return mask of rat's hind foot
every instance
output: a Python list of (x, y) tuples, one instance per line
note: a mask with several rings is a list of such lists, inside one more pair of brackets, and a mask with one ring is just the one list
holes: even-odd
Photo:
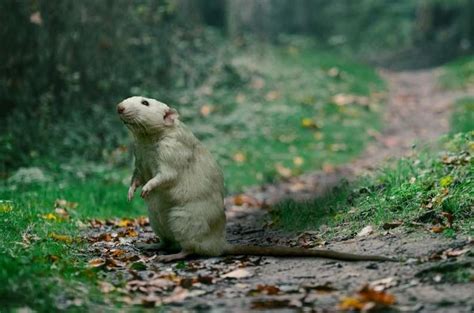
[(185, 259), (188, 256), (192, 254), (184, 251), (181, 251), (181, 252), (173, 254), (163, 255), (158, 256), (157, 259), (159, 261), (165, 263), (181, 260)]

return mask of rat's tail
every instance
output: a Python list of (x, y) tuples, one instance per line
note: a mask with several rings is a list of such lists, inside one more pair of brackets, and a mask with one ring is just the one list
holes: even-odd
[(397, 260), (387, 257), (375, 255), (368, 255), (354, 254), (342, 252), (338, 252), (329, 250), (313, 249), (307, 249), (296, 247), (292, 247), (276, 246), (268, 247), (248, 245), (233, 245), (229, 244), (224, 251), (223, 255), (242, 255), (265, 256), (295, 257), (316, 257), (334, 259), (348, 261), (397, 261)]

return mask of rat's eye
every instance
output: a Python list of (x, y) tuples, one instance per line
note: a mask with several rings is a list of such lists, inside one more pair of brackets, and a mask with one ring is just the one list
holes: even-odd
[(141, 103), (142, 105), (149, 106), (149, 102), (146, 100), (142, 100)]

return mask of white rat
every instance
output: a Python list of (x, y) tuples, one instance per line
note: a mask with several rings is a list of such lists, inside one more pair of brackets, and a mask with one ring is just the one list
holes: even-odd
[(177, 249), (181, 252), (158, 257), (162, 261), (172, 261), (185, 258), (191, 254), (205, 256), (236, 255), (293, 256), (311, 256), (353, 261), (367, 260), (382, 261), (393, 261), (388, 257), (372, 255), (361, 255), (325, 250), (312, 250), (300, 248), (233, 245), (227, 242), (225, 235), (226, 219), (224, 209), (224, 183), (222, 171), (211, 154), (179, 119), (177, 111), (165, 104), (156, 100), (139, 96), (135, 96), (124, 100), (116, 107), (121, 119), (134, 136), (135, 142), (135, 166), (128, 194), (129, 202), (138, 187), (142, 186), (141, 195), (147, 203), (150, 223), (153, 230), (160, 238), (159, 248), (166, 250)]

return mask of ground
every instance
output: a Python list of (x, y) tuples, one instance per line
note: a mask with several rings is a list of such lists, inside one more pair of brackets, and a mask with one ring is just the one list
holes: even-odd
[[(393, 263), (361, 262), (353, 263), (323, 259), (252, 257), (199, 258), (179, 263), (164, 264), (153, 261), (156, 256), (136, 249), (134, 243), (153, 241), (154, 236), (145, 219), (129, 220), (95, 221), (86, 233), (91, 243), (89, 252), (96, 256), (90, 263), (94, 267), (105, 269), (100, 287), (103, 292), (115, 291), (122, 302), (150, 306), (163, 304), (171, 311), (196, 310), (200, 309), (218, 312), (246, 312), (252, 309), (268, 310), (332, 312), (344, 308), (375, 310), (370, 306), (382, 307), (381, 311), (422, 312), (471, 312), (474, 308), (472, 276), (472, 238), (462, 234), (449, 238), (420, 227), (408, 228), (387, 225), (386, 229), (366, 228), (355, 236), (334, 236), (325, 238), (324, 228), (311, 232), (285, 232), (273, 227), (268, 212), (273, 205), (288, 197), (302, 201), (322, 195), (343, 180), (350, 180), (376, 168), (388, 158), (411, 154), (415, 145), (434, 143), (443, 134), (448, 132), (452, 104), (460, 97), (473, 94), (472, 90), (449, 91), (438, 86), (438, 69), (404, 72), (380, 71), (388, 84), (389, 96), (382, 130), (371, 135), (375, 138), (358, 159), (346, 165), (337, 167), (330, 166), (321, 171), (289, 179), (285, 182), (250, 188), (243, 194), (226, 198), (226, 211), (228, 219), (228, 239), (234, 243), (240, 243), (321, 246), (326, 249), (392, 256), (401, 260)], [(121, 269), (121, 262), (135, 262), (130, 270)], [(110, 284), (119, 280), (128, 281), (123, 287)], [(130, 231), (140, 230), (127, 237), (122, 233)]]

